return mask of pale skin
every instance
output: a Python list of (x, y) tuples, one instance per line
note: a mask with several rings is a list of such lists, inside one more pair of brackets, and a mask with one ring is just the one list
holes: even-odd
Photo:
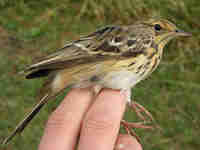
[(39, 145), (39, 150), (53, 150), (57, 149), (62, 150), (73, 150), (77, 147), (78, 150), (87, 150), (91, 149), (100, 150), (130, 150), (128, 149), (137, 150), (142, 150), (141, 146), (134, 137), (126, 134), (119, 134), (120, 121), (122, 118), (126, 105), (126, 95), (116, 90), (104, 89), (95, 97), (91, 89), (87, 88), (88, 89), (75, 89), (71, 90), (58, 107), (50, 116), (47, 122), (44, 134)]

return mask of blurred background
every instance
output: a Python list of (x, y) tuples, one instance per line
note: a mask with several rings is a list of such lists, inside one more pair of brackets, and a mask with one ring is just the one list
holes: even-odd
[[(141, 137), (144, 149), (149, 150), (195, 150), (200, 149), (200, 62), (200, 0), (114, 0), (61, 0), (57, 1), (53, 0), (1, 0), (0, 3), (0, 100), (0, 141), (7, 136), (31, 109), (36, 102), (35, 98), (38, 90), (41, 85), (42, 79), (36, 80), (25, 80), (16, 73), (21, 70), (28, 64), (40, 57), (52, 52), (57, 48), (63, 47), (67, 40), (75, 40), (80, 36), (94, 31), (99, 28), (105, 25), (116, 24), (130, 24), (142, 19), (157, 16), (169, 19), (177, 24), (182, 29), (193, 34), (193, 38), (181, 38), (174, 40), (165, 48), (163, 60), (157, 70), (146, 80), (137, 85), (133, 92), (134, 98), (151, 112), (155, 119), (154, 124), (160, 127), (152, 131), (144, 130), (136, 130), (137, 134)], [(42, 135), (45, 123), (50, 113), (59, 103), (62, 99), (62, 95), (57, 101), (53, 101), (47, 105), (25, 130), (22, 134), (13, 140), (10, 144), (5, 147), (0, 147), (3, 150), (20, 150), (27, 149), (31, 150), (36, 149)], [(135, 114), (130, 112), (126, 114), (126, 118), (135, 122)]]

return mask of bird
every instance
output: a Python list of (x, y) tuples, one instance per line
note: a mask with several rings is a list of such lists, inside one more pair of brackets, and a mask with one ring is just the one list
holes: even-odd
[[(9, 142), (17, 133), (21, 133), (24, 129), (34, 117), (49, 100), (53, 99), (69, 86), (72, 88), (85, 88), (90, 86), (94, 86), (94, 92), (98, 94), (102, 88), (108, 88), (120, 90), (120, 92), (126, 93), (126, 101), (136, 112), (141, 117), (142, 117), (138, 109), (142, 110), (151, 118), (152, 118), (151, 114), (142, 106), (136, 102), (131, 102), (131, 89), (139, 82), (145, 79), (156, 69), (160, 62), (163, 54), (163, 50), (165, 46), (170, 40), (180, 36), (186, 37), (191, 36), (191, 33), (185, 32), (177, 27), (175, 24), (168, 20), (163, 18), (151, 18), (135, 22), (130, 25), (111, 25), (103, 27), (85, 36), (81, 36), (76, 40), (69, 41), (69, 42), (55, 52), (44, 57), (39, 61), (28, 66), (20, 73), (27, 79), (32, 79), (45, 77), (47, 78), (44, 82), (38, 96), (39, 102), (34, 107), (32, 111), (19, 123), (15, 129), (3, 142), (5, 144)], [(124, 125), (127, 132), (130, 132), (129, 123), (123, 120), (120, 124)]]

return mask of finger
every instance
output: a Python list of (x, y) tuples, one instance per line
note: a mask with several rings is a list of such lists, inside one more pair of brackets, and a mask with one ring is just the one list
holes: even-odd
[(120, 125), (120, 121), (123, 115), (125, 108), (126, 101), (125, 100), (125, 95), (121, 94), (120, 91), (108, 90), (107, 88), (106, 90), (102, 90), (87, 113), (85, 118), (83, 121), (78, 148), (80, 150), (86, 150), (90, 149), (101, 150), (110, 150), (114, 148), (114, 145), (116, 140)]
[(125, 134), (120, 134), (118, 137), (115, 147), (115, 149), (113, 150), (142, 150), (142, 147), (140, 143), (133, 137), (129, 135)]
[(46, 126), (45, 131), (40, 144), (39, 146), (39, 150), (53, 150), (57, 149), (62, 150), (70, 150), (75, 149), (76, 140), (80, 130), (80, 125), (82, 121), (82, 119), (90, 104), (93, 96), (92, 92), (89, 92), (92, 90), (86, 89), (72, 89), (74, 90), (70, 91), (55, 111), (50, 116)]

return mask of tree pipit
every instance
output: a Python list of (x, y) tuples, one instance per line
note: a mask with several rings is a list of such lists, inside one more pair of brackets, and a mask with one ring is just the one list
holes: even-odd
[[(63, 91), (66, 87), (70, 86), (73, 88), (83, 88), (93, 86), (96, 94), (103, 88), (108, 88), (117, 89), (126, 94), (126, 99), (129, 106), (134, 109), (140, 118), (144, 120), (144, 116), (141, 113), (141, 111), (146, 113), (149, 118), (152, 118), (150, 113), (143, 107), (134, 101), (131, 104), (131, 89), (139, 82), (151, 74), (157, 67), (161, 60), (164, 46), (172, 39), (179, 36), (190, 36), (191, 34), (181, 30), (175, 25), (169, 21), (164, 19), (148, 19), (150, 20), (138, 22), (132, 25), (124, 26), (108, 26), (100, 29), (86, 36), (81, 37), (77, 40), (70, 42), (56, 52), (43, 58), (42, 60), (27, 67), (23, 72), (27, 80), (28, 79), (33, 79), (43, 77), (47, 77), (47, 79), (40, 91), (39, 102), (27, 116), (16, 128), (7, 139), (3, 142), (6, 143), (14, 137), (17, 133), (21, 133), (27, 125), (45, 104)], [(131, 128), (149, 128), (146, 126), (135, 123), (129, 123), (123, 120), (121, 123), (123, 125), (128, 133), (131, 133)]]

